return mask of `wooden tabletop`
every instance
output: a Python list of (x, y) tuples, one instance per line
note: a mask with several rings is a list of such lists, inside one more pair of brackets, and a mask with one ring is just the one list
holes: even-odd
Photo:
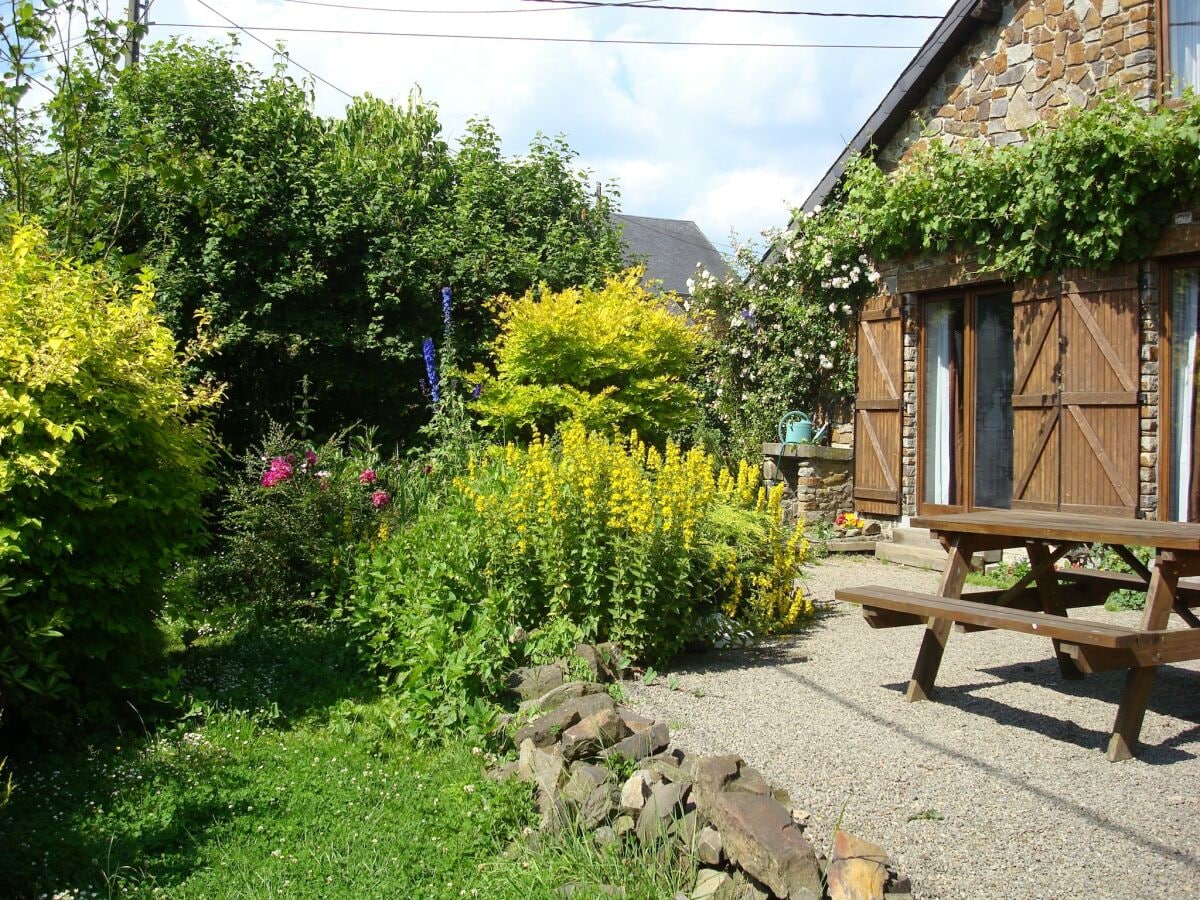
[(1055, 541), (1114, 544), (1200, 552), (1200, 524), (1020, 510), (985, 510), (966, 513), (914, 517), (911, 521), (912, 526), (944, 534), (964, 533)]

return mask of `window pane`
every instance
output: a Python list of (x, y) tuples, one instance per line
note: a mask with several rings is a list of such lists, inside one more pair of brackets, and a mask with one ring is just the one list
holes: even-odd
[(924, 501), (932, 504), (957, 505), (961, 502), (960, 479), (963, 360), (963, 301), (956, 299), (925, 304), (924, 353), (924, 424), (923, 429), (924, 465), (922, 476)]
[(1200, 518), (1200, 506), (1193, 499), (1200, 488), (1194, 469), (1197, 342), (1197, 324), (1200, 317), (1200, 268), (1176, 269), (1171, 274), (1171, 360), (1170, 387), (1171, 405), (1170, 440), (1171, 451), (1167, 463), (1170, 467), (1168, 509), (1170, 518), (1177, 521), (1193, 521)]
[(980, 296), (976, 301), (975, 319), (976, 325), (976, 397), (974, 439), (974, 506), (1007, 508), (1011, 506), (1013, 474), (1013, 411), (1012, 398), (1015, 370), (1013, 330), (1014, 316), (1011, 293)]
[(1200, 0), (1171, 0), (1169, 12), (1169, 33), (1171, 89), (1174, 96), (1181, 96), (1185, 88), (1200, 90)]

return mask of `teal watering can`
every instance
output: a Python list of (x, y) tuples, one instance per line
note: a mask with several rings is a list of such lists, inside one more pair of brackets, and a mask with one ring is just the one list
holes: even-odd
[(814, 434), (812, 421), (809, 415), (800, 411), (789, 411), (781, 418), (778, 428), (779, 444), (810, 444), (818, 442), (829, 427), (825, 424)]

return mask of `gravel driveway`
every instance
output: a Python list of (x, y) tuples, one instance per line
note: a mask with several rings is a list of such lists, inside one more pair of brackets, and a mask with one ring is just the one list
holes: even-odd
[[(935, 591), (939, 575), (866, 559), (835, 558), (810, 569), (806, 581), (825, 614), (807, 634), (744, 651), (717, 652), (683, 660), (669, 673), (678, 681), (673, 691), (664, 677), (648, 688), (637, 682), (627, 691), (634, 709), (669, 721), (676, 743), (698, 753), (737, 752), (790, 792), (795, 806), (811, 813), (808, 835), (827, 853), (839, 815), (846, 830), (884, 846), (913, 881), (916, 896), (930, 898), (1198, 898), (1200, 885), (1200, 663), (1165, 666), (1158, 673), (1143, 729), (1141, 754), (1132, 762), (1108, 763), (1104, 753), (1124, 675), (1110, 672), (1070, 683), (1060, 678), (1048, 641), (1005, 631), (952, 635), (939, 675), (936, 702), (908, 704), (903, 697), (921, 636), (918, 628), (871, 630), (856, 609), (832, 601), (835, 587), (874, 583), (925, 591)], [(1090, 617), (1136, 625), (1139, 614), (1087, 611)]]

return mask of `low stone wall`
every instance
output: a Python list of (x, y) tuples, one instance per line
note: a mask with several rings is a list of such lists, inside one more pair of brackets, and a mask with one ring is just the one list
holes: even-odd
[(768, 488), (780, 483), (785, 485), (784, 512), (786, 521), (793, 523), (802, 519), (809, 522), (833, 520), (839, 512), (853, 510), (853, 449), (843, 447), (829, 447), (820, 445), (763, 443), (763, 479)]

